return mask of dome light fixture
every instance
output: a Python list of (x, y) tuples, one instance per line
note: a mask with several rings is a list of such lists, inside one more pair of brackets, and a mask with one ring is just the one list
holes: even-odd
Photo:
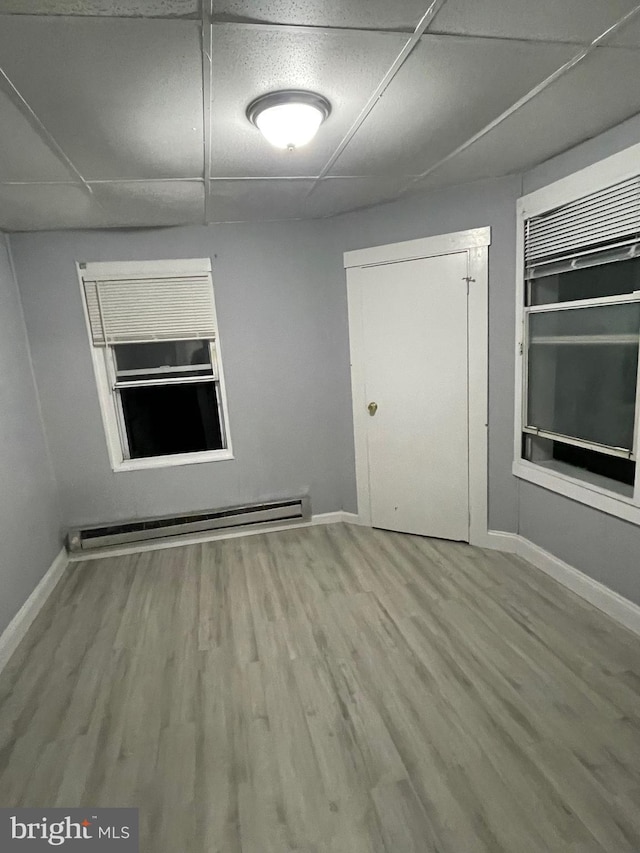
[(315, 136), (321, 124), (330, 115), (331, 107), (329, 101), (324, 97), (316, 93), (300, 90), (283, 90), (269, 93), (256, 98), (247, 108), (246, 115), (250, 122), (256, 126), (267, 140), (275, 147), (292, 151), (309, 143)]

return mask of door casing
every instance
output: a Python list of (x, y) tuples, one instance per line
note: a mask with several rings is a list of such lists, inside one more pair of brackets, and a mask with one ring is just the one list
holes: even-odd
[(360, 523), (371, 526), (369, 479), (366, 428), (367, 412), (365, 394), (364, 369), (362, 288), (367, 285), (349, 279), (348, 270), (352, 268), (394, 263), (463, 252), (467, 253), (467, 274), (469, 281), (468, 320), (469, 504), (469, 540), (472, 545), (489, 547), (487, 508), (488, 504), (488, 249), (491, 239), (491, 228), (484, 227), (454, 233), (346, 252), (344, 258), (347, 280), (354, 438), (358, 505), (358, 518)]

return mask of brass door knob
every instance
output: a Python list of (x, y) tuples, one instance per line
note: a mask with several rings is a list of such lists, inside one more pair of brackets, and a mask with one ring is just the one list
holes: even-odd
[(370, 402), (367, 407), (370, 415), (371, 416), (373, 417), (376, 413), (378, 408), (378, 404), (375, 402)]

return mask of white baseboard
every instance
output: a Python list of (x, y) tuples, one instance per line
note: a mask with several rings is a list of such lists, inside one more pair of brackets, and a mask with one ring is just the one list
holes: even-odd
[(4, 668), (38, 614), (46, 602), (68, 565), (68, 556), (64, 547), (56, 557), (47, 571), (32, 593), (0, 636), (0, 672)]
[(312, 525), (337, 523), (340, 522), (356, 524), (360, 523), (358, 515), (348, 512), (340, 511), (338, 512), (326, 513), (312, 516), (311, 523)]
[(262, 533), (283, 531), (298, 528), (342, 522), (359, 524), (358, 516), (348, 512), (338, 511), (323, 514), (313, 515), (310, 520), (295, 521), (278, 524), (257, 524), (250, 527), (228, 528), (187, 535), (178, 535), (173, 537), (142, 542), (119, 546), (113, 546), (92, 550), (76, 552), (69, 555), (69, 560), (73, 562), (122, 556), (150, 551), (179, 547), (213, 541), (261, 534)]
[(511, 553), (516, 553), (518, 545), (518, 541), (521, 537), (517, 534), (508, 532), (488, 530), (484, 532), (480, 537), (476, 537), (471, 540), (470, 544), (476, 547), (505, 551)]
[(488, 531), (486, 547), (514, 553), (538, 568), (636, 634), (640, 636), (640, 607), (552, 554), (524, 537), (517, 534), (498, 531)]

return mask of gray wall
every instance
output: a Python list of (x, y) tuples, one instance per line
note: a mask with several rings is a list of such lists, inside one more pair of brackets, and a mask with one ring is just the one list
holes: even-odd
[(60, 549), (59, 530), (60, 524), (55, 486), (46, 447), (21, 309), (4, 235), (0, 235), (0, 397), (0, 634), (12, 619), (47, 570)]
[(520, 504), (519, 531), (523, 536), (601, 583), (632, 601), (640, 604), (640, 527), (599, 511), (527, 482), (520, 481)]
[(527, 194), (625, 149), (640, 142), (640, 114), (639, 114), (603, 133), (533, 168), (523, 176), (523, 194)]
[[(519, 533), (629, 599), (640, 604), (640, 528), (634, 525), (526, 482), (520, 482)], [(523, 177), (523, 189), (526, 194), (637, 143), (640, 139), (640, 116), (636, 116), (599, 136), (533, 169)]]
[(517, 528), (517, 482), (511, 474), (513, 438), (515, 309), (514, 283), (515, 279), (515, 203), (522, 187), (518, 176), (450, 188), (339, 217), (332, 221), (340, 244), (339, 262), (342, 251), (491, 225), (492, 241), (489, 253), (489, 525), (493, 529), (515, 532)]
[[(521, 186), (519, 178), (509, 178), (433, 193), (322, 222), (272, 223), (130, 232), (68, 232), (15, 235), (11, 238), (44, 414), (52, 450), (65, 524), (84, 524), (237, 503), (310, 490), (314, 513), (356, 508), (350, 392), (345, 277), (341, 254), (348, 249), (487, 225), (492, 227), (494, 241), (490, 251), (490, 520), (494, 529), (517, 530), (517, 486), (510, 473), (513, 393), (514, 233), (513, 207)], [(74, 261), (212, 256), (235, 461), (115, 474), (110, 470), (98, 404)]]
[[(640, 574), (637, 570), (640, 529), (512, 477), (514, 360), (515, 198), (632, 144), (640, 133), (640, 116), (540, 166), (522, 177), (510, 177), (437, 191), (322, 222), (270, 223), (125, 232), (77, 232), (13, 235), (12, 242), (35, 369), (66, 524), (88, 523), (230, 504), (310, 490), (315, 513), (356, 509), (349, 376), (346, 298), (342, 253), (347, 250), (488, 225), (492, 227), (489, 280), (489, 527), (495, 530), (518, 532), (632, 600), (640, 602)], [(76, 260), (114, 260), (212, 256), (235, 461), (114, 474), (109, 467), (74, 266)]]
[[(310, 491), (314, 513), (353, 509), (353, 450), (347, 419), (349, 412), (347, 317), (344, 279), (335, 276), (327, 258), (333, 247), (329, 224), (296, 222), (121, 232), (61, 232), (12, 235), (11, 240), (38, 385), (66, 525), (85, 524), (229, 505)], [(110, 471), (74, 261), (130, 260), (211, 256), (235, 460), (131, 472)]]

